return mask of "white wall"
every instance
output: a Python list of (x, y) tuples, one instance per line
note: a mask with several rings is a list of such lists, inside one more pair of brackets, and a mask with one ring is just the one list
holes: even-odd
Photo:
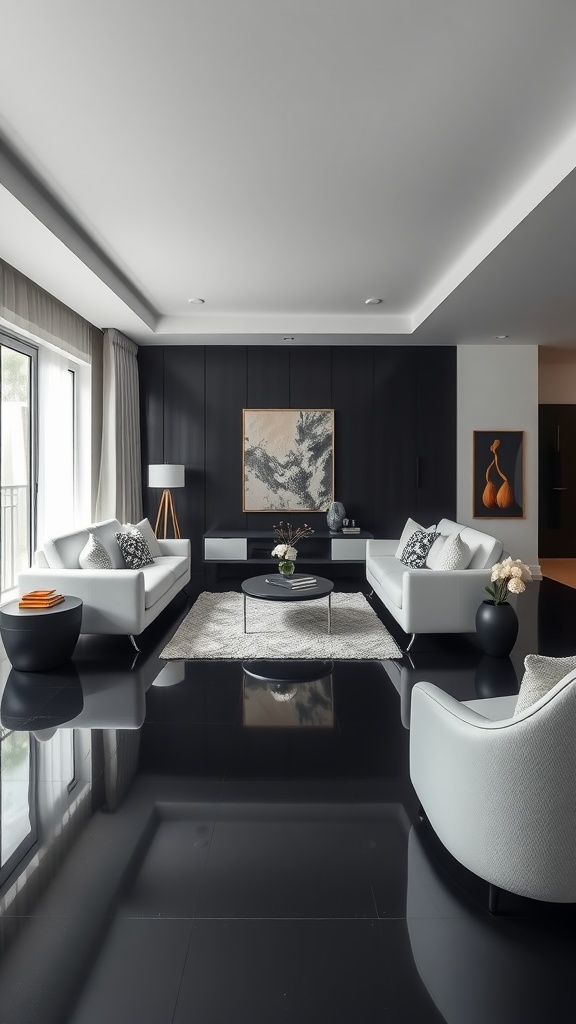
[(539, 404), (567, 404), (576, 405), (576, 351), (572, 350), (547, 348), (543, 347), (539, 350)]
[[(502, 540), (505, 550), (515, 558), (521, 558), (538, 574), (538, 347), (533, 345), (500, 346), (492, 345), (467, 345), (458, 347), (457, 362), (458, 397), (457, 402), (457, 521), (495, 535)], [(473, 430), (524, 430), (524, 519), (472, 519)]]

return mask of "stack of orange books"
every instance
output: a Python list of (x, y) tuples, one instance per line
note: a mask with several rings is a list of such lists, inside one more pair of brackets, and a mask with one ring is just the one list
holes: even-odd
[(54, 589), (50, 590), (37, 590), (26, 593), (22, 596), (19, 602), (19, 608), (38, 609), (43, 609), (50, 608), (60, 603), (64, 600), (64, 595), (56, 593)]

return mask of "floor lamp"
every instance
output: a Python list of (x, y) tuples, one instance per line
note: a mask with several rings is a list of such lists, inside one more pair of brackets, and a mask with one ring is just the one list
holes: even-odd
[(148, 482), (150, 487), (163, 489), (158, 509), (154, 532), (158, 537), (161, 527), (163, 531), (163, 539), (167, 538), (168, 517), (170, 516), (175, 539), (180, 537), (180, 530), (177, 516), (172, 496), (171, 489), (185, 486), (185, 465), (165, 464), (157, 465), (149, 465), (148, 469), (149, 475)]

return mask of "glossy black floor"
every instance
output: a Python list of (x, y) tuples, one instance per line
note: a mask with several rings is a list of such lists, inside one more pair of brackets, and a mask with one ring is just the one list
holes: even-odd
[[(485, 884), (454, 863), (419, 818), (408, 776), (409, 702), (414, 681), (429, 678), (462, 699), (516, 691), (527, 652), (563, 655), (575, 652), (576, 591), (547, 580), (532, 584), (519, 601), (520, 635), (510, 661), (483, 658), (471, 637), (421, 637), (409, 663), (337, 663), (316, 683), (315, 715), (289, 725), (276, 683), (260, 686), (256, 712), (248, 699), (255, 680), (237, 663), (164, 663), (157, 657), (187, 608), (178, 599), (142, 637), (142, 652), (135, 662), (127, 639), (82, 637), (69, 670), (26, 677), (2, 667), (2, 786), (26, 802), (34, 845), (20, 854), (0, 892), (0, 1023), (5, 1024), (229, 1024), (409, 1022), (413, 1024), (576, 1023), (573, 969), (576, 953), (575, 911), (505, 896), (499, 918), (487, 915)], [(7, 755), (12, 737), (29, 744), (29, 762), (18, 771)], [(7, 819), (29, 820), (3, 797), (2, 809)], [(376, 600), (383, 621), (405, 642)], [(341, 589), (365, 589), (357, 580)]]

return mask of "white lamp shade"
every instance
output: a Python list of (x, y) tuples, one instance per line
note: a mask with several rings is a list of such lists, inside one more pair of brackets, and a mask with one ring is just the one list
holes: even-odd
[(173, 464), (159, 464), (155, 465), (149, 465), (148, 470), (149, 476), (148, 483), (150, 487), (156, 488), (169, 489), (181, 487), (185, 486), (185, 466)]

